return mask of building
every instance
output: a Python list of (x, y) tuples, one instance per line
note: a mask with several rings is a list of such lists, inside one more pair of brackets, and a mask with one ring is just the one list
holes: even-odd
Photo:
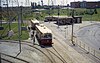
[(37, 4), (36, 2), (31, 2), (32, 9), (36, 8)]
[(71, 2), (70, 4), (72, 8), (100, 8), (100, 1), (89, 2), (85, 1), (81, 2), (79, 1), (77, 2)]

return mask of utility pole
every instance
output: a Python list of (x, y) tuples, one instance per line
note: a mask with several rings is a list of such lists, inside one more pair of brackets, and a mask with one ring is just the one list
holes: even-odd
[(59, 13), (60, 9), (58, 4), (58, 21), (57, 25), (58, 23), (58, 29), (59, 27), (59, 19), (60, 11)]
[(0, 16), (1, 14), (0, 19), (0, 24), (2, 27), (2, 11), (1, 0), (0, 1)]
[(2, 63), (1, 60), (1, 52), (0, 55), (0, 63)]
[(22, 20), (23, 15), (22, 12), (23, 6), (20, 6), (20, 10), (21, 18), (21, 25), (23, 22), (23, 18)]
[(1, 5), (1, 0), (0, 1), (0, 7)]
[(10, 16), (9, 13), (8, 1), (9, 0), (6, 0), (7, 9), (7, 13), (8, 17), (7, 19), (9, 22), (9, 32), (11, 29), (9, 17)]
[(13, 2), (15, 1), (12, 0), (12, 11), (13, 9)]
[(41, 0), (41, 4), (43, 7), (43, 0)]
[(74, 20), (74, 10), (72, 10), (72, 33), (71, 40), (74, 47), (75, 45), (75, 44), (73, 40), (73, 34), (74, 22), (75, 18)]
[(17, 12), (18, 16), (18, 35), (19, 47), (19, 52), (16, 57), (21, 53), (21, 36), (20, 38), (21, 34), (21, 23), (20, 18), (21, 18), (20, 14), (19, 10), (20, 11), (19, 3), (18, 0), (17, 0), (18, 8), (17, 6), (18, 10)]
[(53, 11), (54, 7), (54, 3), (53, 0), (51, 0), (52, 4), (51, 2), (52, 6), (52, 9), (51, 7), (52, 13), (52, 18), (54, 13)]
[(19, 36), (18, 37), (19, 41), (19, 45), (20, 51), (21, 53), (21, 38), (20, 40), (21, 36), (20, 38), (21, 34), (21, 26), (20, 15), (18, 15), (18, 32)]

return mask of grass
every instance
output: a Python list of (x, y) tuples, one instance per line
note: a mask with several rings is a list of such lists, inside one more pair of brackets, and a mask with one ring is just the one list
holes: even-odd
[[(7, 36), (8, 30), (9, 30), (8, 25), (9, 24), (5, 24), (1, 25), (4, 27), (4, 30), (0, 30), (0, 34), (3, 40), (10, 40), (8, 39), (13, 40), (18, 40), (18, 24), (17, 23), (13, 23), (12, 25), (11, 23), (11, 31), (12, 29), (14, 31), (14, 35), (10, 37)], [(28, 36), (28, 31), (22, 31), (22, 33), (20, 37), (21, 40), (25, 40), (28, 39), (29, 35)], [(26, 23), (25, 26), (27, 26)]]
[[(97, 13), (98, 14), (92, 14), (94, 15), (87, 14), (90, 12), (94, 10), (94, 9), (79, 8), (75, 8), (74, 11), (74, 16), (82, 16), (82, 20), (85, 21), (100, 21), (100, 11), (99, 13), (100, 9), (100, 8), (98, 8), (96, 9)], [(36, 18), (37, 19), (41, 21), (42, 19), (42, 22), (45, 18), (45, 16), (50, 16), (48, 15), (53, 16), (55, 15), (56, 17), (58, 14), (58, 9), (48, 10), (43, 10), (39, 12), (41, 13), (31, 12), (30, 13), (31, 9), (27, 12), (23, 13), (23, 20), (27, 20)], [(2, 39), (6, 40), (10, 39), (11, 40), (18, 40), (18, 24), (17, 23), (13, 23), (12, 25), (11, 23), (11, 29), (14, 31), (14, 35), (13, 36), (9, 38), (8, 36), (7, 38), (7, 31), (9, 30), (8, 26), (9, 28), (8, 24), (4, 24), (2, 25), (4, 28), (4, 30), (0, 30), (0, 34), (2, 37)], [(71, 16), (72, 10), (73, 9), (60, 9), (59, 12), (60, 15), (67, 16)], [(25, 40), (28, 39), (29, 36), (27, 31), (22, 31), (22, 33), (20, 37), (21, 40)], [(6, 13), (3, 14), (6, 16), (3, 16), (3, 20), (4, 18), (6, 20), (7, 19), (6, 14)], [(27, 26), (27, 24), (24, 25)], [(16, 18), (17, 20), (17, 17)]]
[[(39, 20), (44, 20), (45, 19), (45, 16), (49, 16), (50, 13), (50, 16), (53, 16), (54, 14), (56, 16), (58, 15), (58, 9), (54, 9), (52, 10), (51, 8), (50, 10), (42, 10), (42, 11), (40, 11), (40, 14), (39, 13), (38, 14), (34, 12), (32, 12), (32, 9), (23, 10), (23, 13), (22, 14), (23, 14), (23, 20), (29, 20), (29, 19), (33, 19), (35, 18)], [(75, 16), (82, 16), (83, 18), (82, 19), (83, 21), (89, 21), (89, 20), (92, 20), (92, 21), (100, 21), (99, 17), (100, 18), (99, 14), (100, 15), (100, 8), (95, 9), (97, 10), (97, 14), (94, 14), (91, 16), (92, 15), (86, 14), (86, 12), (90, 12), (91, 11), (90, 9), (86, 9), (86, 8), (75, 8), (74, 10), (75, 10), (75, 13), (74, 14)], [(59, 10), (60, 15), (63, 15), (63, 16), (71, 16), (72, 9), (61, 9)], [(3, 13), (4, 16), (3, 16), (3, 19), (7, 20), (7, 12), (6, 11)], [(16, 12), (9, 11), (10, 15), (13, 16), (16, 15)], [(92, 11), (94, 10), (93, 8)], [(29, 10), (27, 11), (27, 10)], [(16, 18), (17, 19), (17, 17)], [(91, 19), (92, 18), (92, 19)]]
[[(99, 14), (100, 15), (100, 12), (99, 11), (100, 11), (100, 8), (95, 9), (97, 10), (97, 14), (93, 14), (94, 15), (86, 14), (91, 12), (91, 10), (93, 11), (94, 9), (86, 9), (86, 8), (76, 8), (74, 9), (74, 16), (82, 16), (82, 19), (83, 21), (89, 21), (92, 20), (92, 21), (100, 21), (99, 17), (100, 18)], [(43, 10), (43, 11), (41, 11), (41, 14), (38, 15), (33, 12), (32, 14), (34, 19), (35, 18), (38, 17), (39, 20), (44, 20), (45, 19), (45, 16), (49, 16), (49, 13), (50, 13), (50, 16), (56, 15), (57, 16), (58, 15), (58, 9), (53, 9), (53, 10)], [(61, 9), (59, 10), (60, 15), (63, 15), (63, 16), (71, 16), (72, 9)], [(86, 13), (86, 12), (88, 12)], [(41, 17), (41, 16), (43, 16)], [(91, 18), (92, 18), (92, 19)]]

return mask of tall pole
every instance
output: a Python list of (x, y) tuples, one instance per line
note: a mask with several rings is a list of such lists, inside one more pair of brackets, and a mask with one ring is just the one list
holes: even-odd
[(0, 55), (0, 63), (2, 63), (1, 60), (1, 52)]
[(58, 23), (58, 29), (59, 27), (59, 13), (60, 15), (59, 8), (59, 4), (58, 6), (58, 21), (57, 25)]
[(19, 50), (20, 52), (16, 55), (18, 56), (21, 52), (21, 36), (20, 38), (21, 34), (21, 23), (20, 18), (20, 14), (19, 10), (20, 12), (19, 4), (18, 0), (17, 0), (18, 8), (17, 15), (18, 13), (18, 36), (19, 46)]
[(66, 28), (68, 27), (65, 27), (65, 39), (66, 37)]
[(2, 27), (2, 11), (1, 0), (0, 1), (0, 14), (1, 12), (0, 16), (1, 14), (0, 19), (0, 24)]
[(75, 45), (75, 44), (73, 40), (73, 34), (74, 22), (75, 18), (74, 20), (74, 10), (72, 10), (72, 33), (71, 40), (74, 47)]
[(50, 18), (50, 7), (49, 6), (50, 0), (48, 0), (48, 14)]
[(18, 33), (19, 45), (20, 53), (21, 51), (21, 38), (20, 40), (21, 36), (20, 38), (21, 34), (21, 26), (20, 15), (18, 13)]
[(43, 7), (43, 0), (41, 0), (41, 4)]
[(53, 11), (54, 7), (54, 3), (53, 0), (51, 0), (52, 4), (52, 9), (51, 7), (52, 13), (52, 18), (54, 13)]
[(7, 5), (6, 3), (7, 7), (7, 11), (8, 19), (7, 19), (9, 22), (9, 32), (11, 29), (9, 17), (10, 16), (9, 13), (8, 1), (9, 0), (6, 0)]
[(13, 2), (15, 1), (12, 0), (12, 11), (13, 9)]
[(1, 6), (1, 0), (0, 1), (0, 8)]
[(21, 18), (21, 24), (23, 24), (23, 21), (22, 16), (23, 18), (22, 10), (23, 6), (20, 6), (21, 12), (20, 10)]
[[(20, 6), (20, 11), (21, 17), (20, 15), (21, 19), (20, 17), (21, 21), (21, 27), (23, 23), (22, 15), (23, 17), (22, 12), (22, 6)], [(21, 31), (21, 36), (22, 34), (22, 29)]]

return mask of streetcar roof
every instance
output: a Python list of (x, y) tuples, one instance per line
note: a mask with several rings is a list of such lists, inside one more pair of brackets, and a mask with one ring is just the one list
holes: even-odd
[(48, 28), (42, 24), (38, 25), (35, 26), (39, 29), (40, 32), (44, 34), (47, 33), (52, 33), (52, 31)]
[(73, 18), (70, 16), (46, 16), (46, 18), (58, 18), (60, 19), (63, 18), (61, 19), (66, 18)]
[(63, 18), (67, 18), (69, 16), (54, 16), (52, 17)]
[(39, 23), (39, 21), (35, 19), (30, 21), (33, 23)]

